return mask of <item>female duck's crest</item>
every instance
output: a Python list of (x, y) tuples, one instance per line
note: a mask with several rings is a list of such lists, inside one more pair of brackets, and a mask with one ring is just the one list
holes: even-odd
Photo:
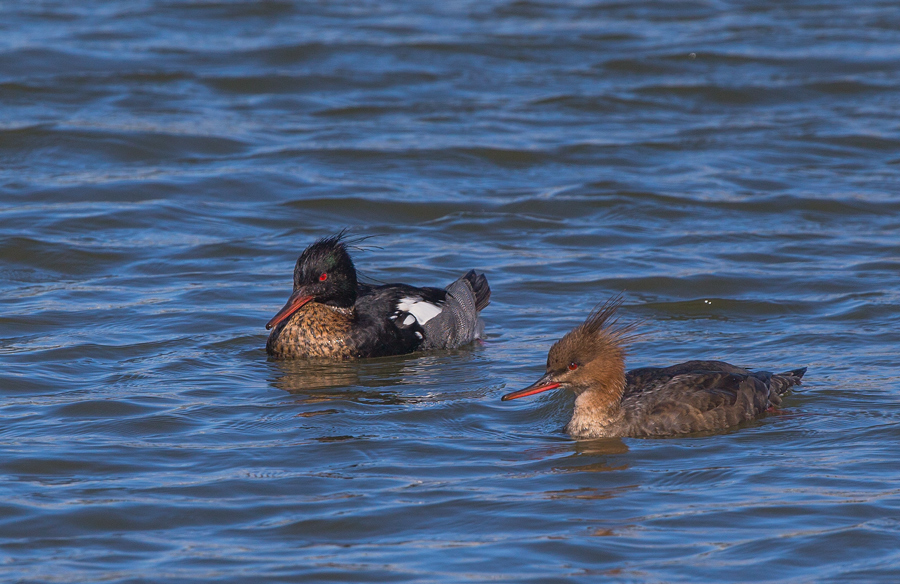
[(625, 345), (637, 336), (631, 334), (636, 324), (619, 325), (615, 313), (625, 300), (619, 294), (593, 310), (583, 323), (565, 335), (550, 348), (547, 360), (546, 374), (534, 384), (522, 390), (505, 395), (502, 400), (511, 400), (562, 387), (570, 388), (578, 394), (589, 387), (601, 384), (616, 389), (622, 385), (619, 380), (624, 377)]

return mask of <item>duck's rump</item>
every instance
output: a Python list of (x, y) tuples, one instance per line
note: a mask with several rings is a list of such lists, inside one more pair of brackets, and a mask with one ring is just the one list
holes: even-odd
[(773, 406), (780, 404), (782, 395), (788, 388), (799, 384), (805, 368), (778, 374), (762, 371), (753, 371), (718, 361), (692, 361), (664, 368), (644, 368), (632, 370), (626, 374), (626, 385), (621, 404), (627, 436), (653, 436), (677, 434), (723, 429), (754, 418)]
[(403, 346), (424, 350), (456, 348), (471, 342), (482, 335), (483, 325), (478, 313), (490, 302), (490, 289), (484, 275), (470, 271), (443, 289), (428, 287), (419, 288), (403, 284), (389, 284), (381, 286), (361, 286), (356, 308), (360, 320), (382, 321), (369, 329), (387, 337), (402, 339)]

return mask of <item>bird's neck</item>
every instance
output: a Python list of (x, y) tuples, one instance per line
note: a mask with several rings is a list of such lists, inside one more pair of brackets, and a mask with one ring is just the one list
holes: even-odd
[(323, 303), (322, 304), (337, 313), (347, 315), (349, 316), (354, 314), (355, 310), (355, 300), (347, 305), (347, 300), (341, 301), (331, 301)]
[(353, 306), (348, 307), (330, 306), (328, 307), (337, 314), (350, 318), (354, 316), (356, 312)]
[(623, 418), (621, 402), (625, 387), (625, 375), (624, 358), (605, 365), (602, 375), (596, 376), (585, 390), (579, 393), (576, 398), (572, 417), (567, 427), (567, 431), (570, 435), (599, 437), (604, 435), (604, 430), (615, 424)]

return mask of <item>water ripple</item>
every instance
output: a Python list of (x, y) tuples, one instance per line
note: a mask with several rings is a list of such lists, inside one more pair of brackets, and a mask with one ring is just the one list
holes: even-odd
[[(898, 12), (891, 2), (793, 4), (565, 2), (506, 0), (453, 3), (172, 2), (0, 3), (0, 390), (0, 467), (5, 495), (0, 508), (0, 574), (8, 581), (135, 581), (151, 571), (157, 581), (530, 581), (729, 582), (757, 572), (774, 581), (896, 581), (900, 532), (897, 520), (898, 266)], [(574, 399), (563, 392), (505, 404), (498, 397), (540, 376), (549, 346), (599, 302), (624, 290), (623, 320), (641, 322), (642, 337), (629, 348), (629, 368), (710, 357), (774, 371), (809, 365), (809, 373), (775, 413), (725, 432), (661, 440), (570, 440), (563, 432)], [(338, 364), (269, 361), (264, 324), (286, 300), (297, 255), (311, 240), (347, 228), (369, 238), (353, 259), (367, 281), (443, 286), (471, 268), (487, 272), (493, 292), (484, 344), (456, 351)]]

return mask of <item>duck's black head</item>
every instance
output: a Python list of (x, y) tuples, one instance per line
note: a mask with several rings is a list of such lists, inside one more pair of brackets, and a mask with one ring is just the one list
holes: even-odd
[(357, 279), (355, 267), (342, 239), (342, 234), (321, 239), (311, 245), (300, 255), (295, 266), (293, 283), (294, 290), (303, 289), (317, 302), (339, 307), (350, 307), (355, 303), (357, 295)]
[(312, 301), (340, 308), (351, 308), (357, 299), (357, 282), (356, 271), (345, 244), (342, 233), (337, 235), (319, 240), (309, 246), (299, 257), (295, 266), (293, 280), (293, 292), (285, 305), (266, 325), (267, 330), (289, 317), (306, 303)]

